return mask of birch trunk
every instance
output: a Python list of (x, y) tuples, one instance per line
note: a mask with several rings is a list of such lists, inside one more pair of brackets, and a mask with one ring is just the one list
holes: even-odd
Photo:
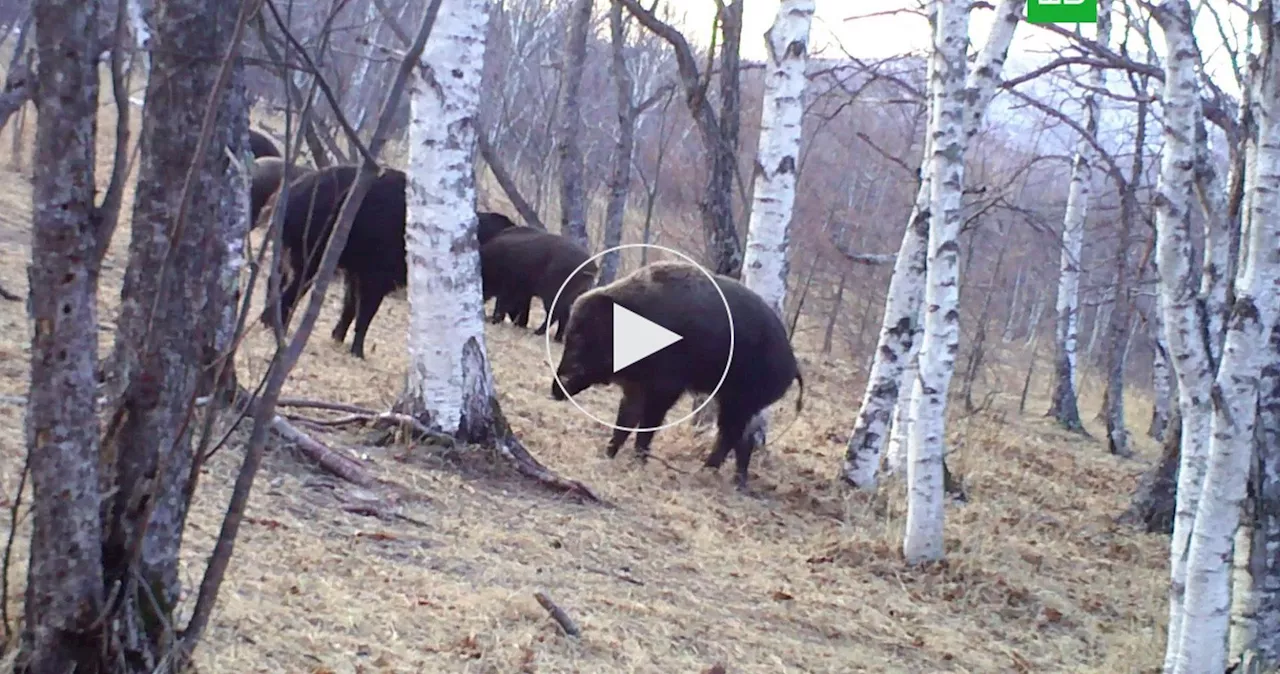
[[(761, 129), (752, 190), (752, 202), (743, 265), (743, 282), (766, 302), (780, 319), (785, 320), (785, 305), (789, 267), (790, 226), (796, 194), (797, 168), (802, 132), (808, 44), (810, 27), (815, 8), (815, 0), (782, 0), (774, 22), (764, 36), (769, 55), (762, 105)], [(752, 441), (763, 445), (767, 428), (768, 410), (759, 414), (759, 424), (754, 426)]]
[[(1271, 21), (1263, 21), (1263, 67), (1259, 87), (1263, 116), (1256, 120), (1259, 136), (1250, 229), (1249, 254), (1235, 283), (1235, 298), (1229, 318), (1221, 362), (1212, 388), (1213, 412), (1208, 463), (1189, 547), (1183, 615), (1184, 626), (1175, 656), (1175, 674), (1225, 670), (1231, 605), (1230, 561), (1252, 459), (1260, 371), (1280, 358), (1267, 347), (1280, 307), (1280, 253), (1274, 247), (1280, 236), (1280, 106), (1275, 102), (1280, 93), (1275, 78), (1280, 77), (1280, 50), (1275, 50)], [(1260, 14), (1269, 18), (1270, 12), (1265, 9)]]
[[(927, 92), (930, 122), (926, 130), (920, 186), (896, 260), (887, 297), (874, 358), (853, 431), (847, 444), (842, 470), (843, 480), (860, 489), (874, 489), (878, 468), (904, 382), (904, 369), (911, 360), (907, 357), (917, 343), (920, 330), (920, 305), (924, 298), (927, 244), (932, 189), (927, 163), (935, 153), (934, 144), (936, 111), (932, 110), (935, 94)], [(963, 88), (966, 94), (961, 123), (961, 154), (966, 141), (978, 133), (982, 116), (995, 93), (1011, 41), (1025, 5), (1021, 0), (1000, 0), (991, 32)], [(936, 78), (934, 59), (930, 59), (928, 67), (928, 86), (932, 87)], [(929, 12), (936, 12), (935, 5), (931, 2)]]
[(959, 336), (958, 290), (959, 284), (958, 236), (960, 227), (965, 167), (965, 90), (966, 51), (970, 6), (965, 0), (939, 0), (932, 58), (935, 62), (932, 117), (933, 152), (929, 166), (931, 190), (928, 255), (925, 294), (925, 313), (919, 360), (920, 371), (912, 395), (912, 421), (908, 436), (908, 509), (902, 553), (910, 565), (943, 558), (944, 486), (943, 467), (947, 397)]
[(402, 405), (433, 428), (468, 442), (492, 436), (494, 385), (486, 357), (478, 246), (476, 240), (475, 189), (472, 165), (489, 8), (487, 0), (452, 0), (442, 5), (421, 59), (431, 79), (414, 78), (411, 89), (410, 155), (407, 192), (408, 217), (406, 239), (409, 272), (408, 295), (410, 306), (407, 387)]
[[(637, 112), (634, 100), (634, 82), (625, 60), (626, 33), (621, 4), (614, 0), (610, 6), (611, 70), (615, 85), (618, 122), (618, 135), (614, 153), (609, 199), (607, 204), (602, 249), (607, 250), (618, 247), (621, 243), (623, 223), (630, 187)], [(598, 285), (610, 284), (617, 276), (620, 259), (620, 251), (612, 250), (601, 257)]]
[[(1234, 282), (1235, 298), (1226, 322), (1226, 335), (1212, 392), (1213, 412), (1207, 469), (1197, 508), (1186, 567), (1186, 591), (1183, 609), (1184, 626), (1174, 660), (1176, 674), (1226, 669), (1232, 604), (1230, 561), (1253, 457), (1260, 373), (1280, 362), (1280, 353), (1274, 352), (1270, 338), (1280, 312), (1280, 254), (1274, 243), (1280, 239), (1280, 102), (1280, 50), (1271, 2), (1263, 2), (1255, 18), (1260, 29), (1261, 51), (1253, 78), (1257, 140), (1250, 208), (1247, 253)], [(1210, 273), (1223, 255), (1211, 251), (1206, 243), (1206, 276)], [(1212, 306), (1205, 319), (1210, 341), (1214, 340)], [(1225, 235), (1211, 245), (1226, 245)]]
[[(1057, 301), (1055, 385), (1049, 413), (1059, 425), (1070, 431), (1080, 432), (1084, 430), (1078, 407), (1077, 374), (1079, 308), (1079, 293), (1084, 236), (1091, 190), (1092, 166), (1095, 156), (1092, 140), (1097, 137), (1101, 112), (1100, 102), (1096, 93), (1105, 89), (1105, 71), (1101, 68), (1091, 68), (1089, 75), (1089, 87), (1083, 99), (1086, 118), (1085, 131), (1088, 137), (1078, 139), (1071, 173), (1062, 233)], [(1109, 44), (1110, 28), (1110, 1), (1104, 0), (1099, 6), (1096, 39), (1099, 44)], [(1095, 326), (1100, 324), (1095, 313)]]
[(1248, 649), (1258, 655), (1264, 670), (1280, 666), (1280, 326), (1273, 326), (1267, 357), (1268, 363), (1263, 366), (1262, 372), (1257, 429), (1257, 459), (1254, 465), (1253, 518), (1245, 571), (1250, 591), (1246, 605), (1251, 615), (1244, 616), (1248, 623), (1241, 628), (1244, 633), (1236, 637), (1242, 650)]
[(561, 234), (589, 250), (590, 246), (586, 223), (586, 192), (584, 182), (584, 157), (581, 143), (584, 131), (581, 107), (581, 87), (585, 68), (587, 35), (590, 28), (593, 0), (573, 0), (569, 28), (563, 56), (564, 82), (559, 144), (560, 168)]
[(1159, 300), (1164, 321), (1166, 343), (1177, 380), (1182, 429), (1170, 571), (1170, 614), (1164, 669), (1167, 674), (1178, 667), (1184, 623), (1183, 601), (1186, 593), (1187, 553), (1205, 474), (1212, 414), (1210, 395), (1214, 372), (1204, 336), (1207, 326), (1201, 321), (1199, 295), (1193, 274), (1191, 223), (1195, 184), (1193, 143), (1199, 102), (1195, 45), (1191, 33), (1191, 10), (1187, 0), (1166, 0), (1152, 13), (1165, 34), (1165, 87), (1161, 98), (1165, 116), (1163, 138), (1165, 142), (1158, 189), (1156, 258), (1159, 278)]
[(887, 474), (892, 475), (901, 474), (906, 468), (908, 440), (908, 433), (911, 427), (912, 398), (919, 373), (919, 347), (918, 342), (907, 354), (907, 365), (903, 372), (902, 383), (895, 406), (892, 424), (890, 431), (884, 468)]
[(1109, 449), (1113, 455), (1131, 456), (1129, 436), (1125, 421), (1124, 382), (1128, 351), (1133, 329), (1130, 324), (1133, 302), (1130, 292), (1129, 256), (1134, 223), (1138, 214), (1137, 191), (1143, 177), (1146, 140), (1147, 102), (1143, 100), (1138, 103), (1134, 145), (1135, 150), (1128, 180), (1123, 186), (1119, 244), (1119, 253), (1116, 264), (1116, 306), (1110, 319), (1107, 358), (1107, 380), (1106, 399), (1103, 410), (1107, 432)]
[(1153, 355), (1152, 369), (1153, 403), (1152, 416), (1147, 432), (1150, 437), (1162, 441), (1168, 431), (1175, 394), (1174, 388), (1175, 384), (1163, 332), (1163, 324), (1159, 306), (1151, 312), (1149, 332), (1151, 336)]
[(90, 629), (104, 605), (98, 466), (99, 426), (95, 384), (98, 348), (95, 180), (95, 143), (99, 80), (97, 44), (92, 43), (101, 9), (97, 1), (35, 0), (33, 6), (37, 58), (35, 100), (39, 109), (35, 145), (29, 306), (32, 322), (30, 372), (25, 434), (33, 490), (31, 539), (19, 666), (42, 672), (96, 671), (97, 652), (81, 647), (83, 630)]

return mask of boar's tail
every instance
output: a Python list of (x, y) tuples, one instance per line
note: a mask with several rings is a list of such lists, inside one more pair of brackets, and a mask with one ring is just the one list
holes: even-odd
[(799, 386), (799, 390), (795, 409), (797, 416), (801, 413), (803, 408), (804, 386), (804, 381), (798, 369), (795, 378)]

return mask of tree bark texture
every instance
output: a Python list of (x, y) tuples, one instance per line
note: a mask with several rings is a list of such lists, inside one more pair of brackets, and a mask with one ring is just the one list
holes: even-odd
[[(854, 427), (847, 445), (842, 470), (844, 480), (859, 489), (874, 489), (877, 469), (895, 417), (910, 416), (893, 412), (898, 403), (910, 399), (912, 381), (904, 377), (906, 367), (913, 359), (912, 350), (917, 350), (921, 328), (920, 307), (924, 294), (931, 191), (928, 163), (934, 153), (933, 94), (927, 91), (930, 121), (925, 133), (920, 187), (894, 265), (873, 362)], [(994, 96), (1011, 41), (1025, 4), (1019, 0), (1001, 0), (993, 28), (964, 87), (966, 94), (963, 135), (965, 141), (977, 134), (985, 108)], [(928, 86), (932, 87), (935, 77), (932, 58), (927, 67)]]
[[(802, 134), (809, 32), (815, 5), (814, 0), (782, 0), (774, 22), (764, 36), (769, 58), (767, 63), (762, 107), (761, 128), (752, 187), (752, 203), (742, 271), (743, 282), (762, 298), (784, 322), (789, 266), (790, 229), (796, 193), (798, 159)], [(768, 409), (759, 414), (760, 423), (753, 426), (752, 442), (764, 444), (768, 422)]]
[[(235, 31), (238, 4), (205, 0), (172, 0), (157, 7), (155, 45), (144, 118), (129, 260), (122, 289), (114, 358), (123, 393), (104, 451), (111, 461), (109, 483), (118, 490), (102, 508), (106, 520), (103, 546), (108, 577), (128, 581), (122, 605), (124, 623), (137, 633), (129, 642), (129, 659), (155, 669), (174, 641), (172, 616), (180, 594), (179, 557), (187, 513), (187, 491), (193, 459), (191, 410), (202, 383), (202, 370), (219, 340), (228, 304), (235, 303), (228, 268), (243, 259), (228, 249), (242, 245), (248, 215), (231, 218), (228, 206), (244, 186), (233, 178), (227, 151), (243, 147), (247, 116), (243, 94), (221, 92), (208, 147), (197, 157), (207, 107)], [(193, 171), (185, 213), (181, 213), (188, 171)]]
[(1176, 383), (1173, 373), (1164, 336), (1163, 323), (1159, 306), (1150, 314), (1149, 331), (1153, 347), (1152, 377), (1153, 397), (1152, 415), (1147, 433), (1150, 437), (1162, 441), (1171, 427), (1170, 423), (1176, 397)]
[[(1144, 100), (1138, 104), (1134, 146), (1135, 150), (1129, 177), (1123, 188), (1116, 272), (1115, 307), (1111, 315), (1108, 328), (1106, 401), (1103, 409), (1109, 449), (1113, 455), (1130, 456), (1132, 452), (1125, 420), (1124, 387), (1128, 349), (1131, 339), (1132, 298), (1130, 294), (1130, 275), (1129, 262), (1134, 226), (1138, 211), (1137, 190), (1143, 175), (1146, 140), (1147, 104)], [(1104, 2), (1106, 15), (1110, 16), (1110, 1)]]
[[(1188, 554), (1182, 630), (1175, 659), (1175, 674), (1223, 670), (1227, 664), (1232, 599), (1230, 559), (1253, 461), (1261, 369), (1280, 363), (1280, 352), (1274, 351), (1271, 335), (1280, 314), (1280, 236), (1280, 47), (1271, 3), (1264, 3), (1256, 16), (1261, 37), (1261, 53), (1253, 77), (1257, 139), (1247, 254), (1234, 281), (1235, 298), (1226, 321), (1226, 336), (1211, 394), (1213, 410), (1207, 468), (1197, 509)], [(1220, 255), (1206, 248), (1206, 276)], [(1210, 342), (1215, 339), (1213, 311), (1205, 318)], [(1224, 239), (1212, 245), (1225, 245)]]
[(587, 50), (587, 37), (590, 27), (594, 0), (574, 0), (571, 6), (570, 18), (563, 56), (564, 83), (561, 110), (559, 149), (560, 164), (561, 234), (590, 251), (590, 245), (586, 223), (586, 191), (584, 181), (584, 160), (582, 144), (584, 133), (581, 93)]
[(1186, 590), (1186, 557), (1206, 467), (1212, 412), (1210, 395), (1214, 371), (1200, 313), (1201, 303), (1193, 269), (1191, 224), (1194, 193), (1195, 125), (1199, 101), (1195, 46), (1191, 31), (1191, 10), (1187, 0), (1165, 0), (1153, 14), (1165, 34), (1165, 85), (1162, 95), (1165, 147), (1162, 155), (1156, 218), (1157, 231), (1156, 256), (1159, 302), (1163, 316), (1166, 342), (1178, 385), (1182, 443), (1176, 495), (1177, 503), (1171, 547), (1170, 616), (1164, 670), (1167, 674), (1176, 670), (1183, 629), (1183, 601)]
[(32, 5), (36, 30), (38, 119), (35, 145), (29, 309), (33, 325), (25, 434), (33, 489), (32, 534), (27, 580), (21, 659), (16, 671), (37, 674), (72, 671), (99, 672), (99, 651), (91, 633), (85, 632), (103, 610), (104, 597), (100, 535), (98, 454), (100, 437), (96, 385), (98, 343), (96, 250), (100, 221), (95, 204), (95, 147), (99, 81), (96, 33), (101, 7), (95, 0), (35, 0)]
[(797, 174), (796, 170), (801, 140), (809, 31), (815, 5), (814, 0), (782, 0), (774, 24), (764, 36), (769, 56), (765, 78), (760, 137), (752, 189), (752, 205), (744, 261), (743, 282), (763, 298), (780, 318), (784, 317), (791, 223), (796, 193)]
[(909, 564), (940, 559), (943, 555), (944, 488), (943, 471), (947, 397), (959, 336), (959, 266), (957, 238), (962, 221), (962, 195), (965, 171), (965, 93), (966, 52), (970, 6), (963, 0), (939, 0), (931, 59), (935, 60), (932, 117), (933, 152), (929, 165), (931, 189), (928, 255), (919, 374), (912, 393), (913, 417), (908, 437), (908, 512), (902, 552)]
[(406, 240), (409, 274), (410, 325), (408, 337), (409, 369), (403, 406), (431, 427), (465, 441), (481, 440), (492, 436), (494, 386), (486, 358), (478, 244), (476, 240), (475, 187), (472, 165), (489, 10), (487, 0), (453, 0), (441, 6), (422, 58), (424, 74), (412, 81), (411, 95), (410, 152), (407, 193), (408, 218)]
[[(1057, 303), (1055, 375), (1055, 385), (1049, 413), (1064, 429), (1081, 433), (1084, 429), (1078, 408), (1077, 369), (1080, 300), (1079, 294), (1084, 237), (1092, 186), (1092, 167), (1096, 153), (1093, 146), (1099, 127), (1101, 108), (1098, 92), (1105, 90), (1105, 70), (1093, 67), (1089, 73), (1089, 87), (1084, 94), (1085, 130), (1089, 137), (1078, 139), (1073, 162), (1063, 223)], [(1100, 44), (1109, 44), (1110, 28), (1110, 2), (1103, 2), (1099, 5), (1096, 39)], [(1095, 317), (1095, 326), (1100, 323)]]
[[(602, 249), (608, 250), (621, 245), (623, 224), (630, 188), (637, 112), (634, 100), (634, 82), (625, 59), (626, 29), (621, 4), (612, 0), (609, 15), (611, 43), (611, 72), (615, 86), (618, 123), (617, 140), (614, 150), (612, 174), (609, 183), (609, 197), (606, 210)], [(611, 283), (617, 276), (620, 260), (619, 251), (614, 250), (602, 256), (597, 283), (601, 285)]]

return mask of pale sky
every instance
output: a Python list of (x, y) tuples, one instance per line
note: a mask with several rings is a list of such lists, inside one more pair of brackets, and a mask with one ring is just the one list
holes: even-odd
[[(843, 54), (838, 44), (856, 56), (867, 58), (882, 58), (914, 51), (923, 52), (928, 46), (930, 37), (927, 22), (923, 16), (904, 13), (845, 21), (847, 17), (868, 15), (914, 7), (920, 3), (910, 0), (817, 0), (811, 39), (811, 53), (835, 58)], [(747, 59), (762, 60), (766, 54), (763, 38), (777, 11), (779, 0), (746, 0), (741, 54)], [(1217, 82), (1233, 94), (1238, 92), (1218, 30), (1211, 17), (1202, 11), (1196, 26), (1197, 39)], [(1037, 26), (1025, 24), (1018, 28), (1010, 54), (1017, 61), (1037, 61), (1052, 48), (1065, 44), (1065, 40)], [(683, 26), (689, 40), (705, 44), (716, 6), (714, 0), (667, 0), (687, 16)], [(983, 44), (994, 17), (994, 10), (980, 9), (971, 13), (970, 34), (974, 45)], [(1223, 2), (1223, 10), (1234, 25), (1227, 28), (1233, 35), (1245, 25), (1240, 12)], [(1156, 27), (1153, 41), (1158, 51), (1163, 49), (1163, 39)], [(1082, 29), (1086, 36), (1093, 37), (1094, 27), (1086, 24)], [(1113, 31), (1113, 44), (1118, 44), (1121, 36), (1117, 26)], [(1025, 69), (1013, 67), (1014, 72)]]

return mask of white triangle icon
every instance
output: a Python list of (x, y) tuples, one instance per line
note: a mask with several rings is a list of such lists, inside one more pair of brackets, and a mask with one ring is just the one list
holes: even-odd
[(613, 369), (614, 373), (670, 345), (680, 341), (683, 337), (615, 303), (613, 307)]

